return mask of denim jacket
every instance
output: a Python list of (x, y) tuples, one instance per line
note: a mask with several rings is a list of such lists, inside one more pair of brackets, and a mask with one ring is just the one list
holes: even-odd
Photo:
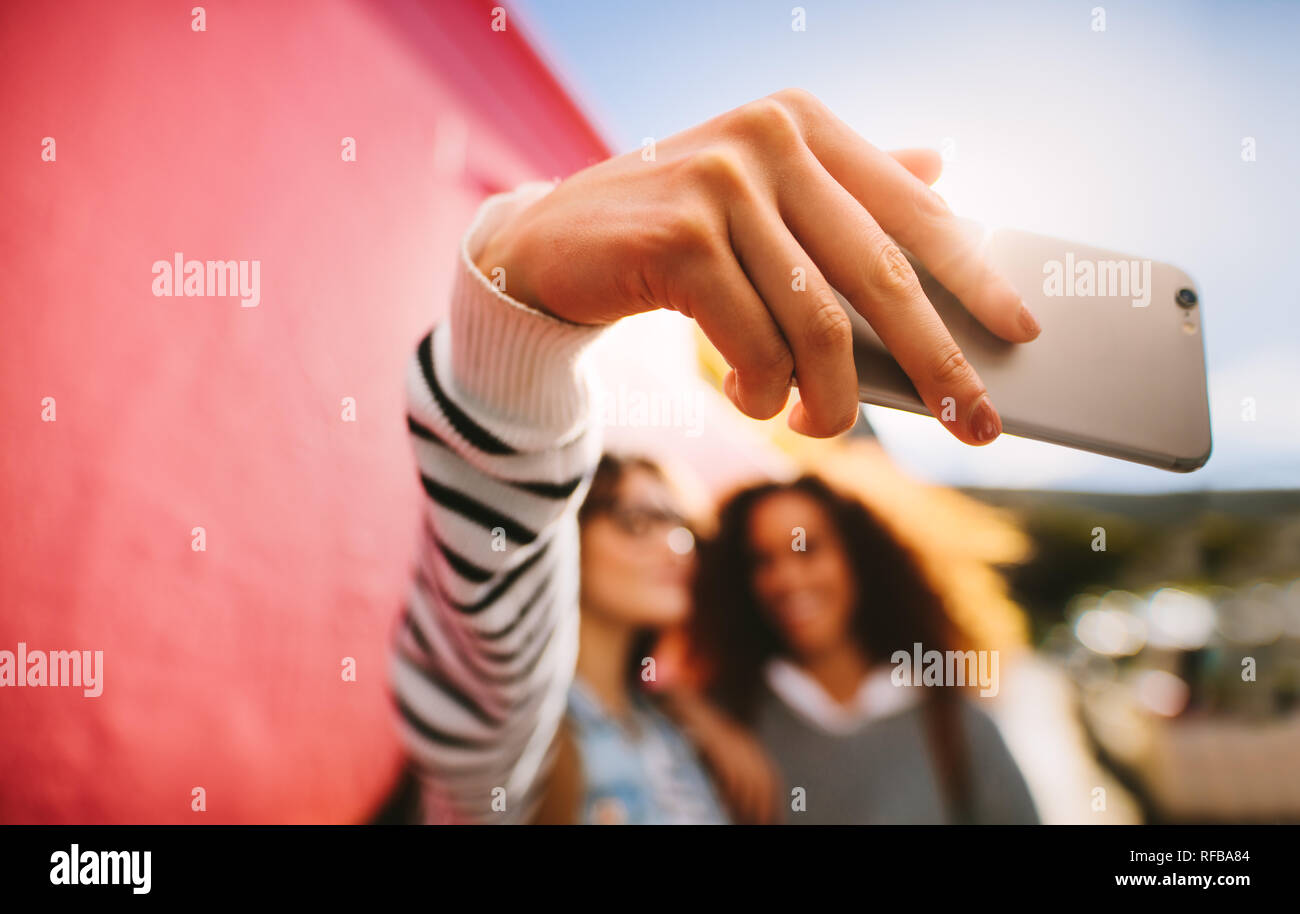
[(579, 820), (586, 824), (726, 824), (730, 821), (707, 773), (695, 751), (678, 728), (643, 695), (634, 694), (630, 715), (637, 733), (633, 733), (607, 712), (592, 690), (576, 677), (568, 694), (568, 716), (583, 768), (583, 791)]

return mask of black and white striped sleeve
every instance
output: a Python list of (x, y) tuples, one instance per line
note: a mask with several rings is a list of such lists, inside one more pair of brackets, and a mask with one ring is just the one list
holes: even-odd
[(423, 490), (423, 519), (417, 571), (393, 645), (391, 680), (401, 735), (420, 777), (425, 821), (518, 823), (529, 820), (541, 798), (576, 661), (579, 547), (576, 513), (600, 454), (600, 430), (591, 417), (592, 381), (581, 357), (601, 329), (566, 323), (521, 305), (491, 284), (471, 259), (499, 224), (555, 186), (552, 182), (532, 182), (486, 200), (462, 241), (449, 317), (421, 340), (407, 367), (408, 422)]

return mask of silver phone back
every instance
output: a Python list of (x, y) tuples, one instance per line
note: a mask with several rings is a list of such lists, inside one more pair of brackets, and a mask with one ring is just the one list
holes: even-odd
[[(1039, 337), (1029, 344), (1007, 343), (988, 331), (909, 254), (926, 295), (985, 384), (1002, 418), (1004, 432), (1181, 472), (1192, 471), (1205, 463), (1212, 451), (1200, 303), (1185, 308), (1177, 299), (1180, 289), (1197, 290), (1191, 279), (1176, 267), (1030, 233), (1001, 229), (985, 236), (989, 258), (1021, 294), (1043, 329)], [(860, 401), (929, 415), (914, 388), (870, 326), (841, 296), (840, 300), (853, 323)]]

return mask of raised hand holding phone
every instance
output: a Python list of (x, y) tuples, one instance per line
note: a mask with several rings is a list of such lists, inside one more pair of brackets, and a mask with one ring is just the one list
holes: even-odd
[(796, 376), (801, 398), (787, 420), (794, 431), (817, 437), (834, 436), (852, 427), (860, 404), (850, 321), (835, 294), (836, 289), (867, 320), (914, 385), (926, 407), (965, 444), (985, 444), (1000, 435), (1002, 423), (983, 383), (931, 305), (899, 244), (905, 247), (991, 331), (1009, 342), (1029, 342), (1040, 330), (1011, 283), (994, 271), (939, 196), (928, 187), (940, 168), (937, 154), (912, 151), (890, 155), (867, 143), (806, 90), (787, 89), (735, 109), (658, 143), (651, 161), (635, 150), (577, 172), (498, 230), (475, 260), (485, 275), (504, 270), (506, 292), (520, 302), (576, 324), (603, 324), (653, 309), (676, 310), (694, 319), (732, 367), (723, 386), (736, 407), (753, 418), (768, 419), (783, 410)]

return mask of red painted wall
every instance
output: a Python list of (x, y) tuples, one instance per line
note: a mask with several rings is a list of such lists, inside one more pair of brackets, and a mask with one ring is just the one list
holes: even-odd
[[(385, 641), (406, 587), (420, 497), (403, 421), (402, 378), (407, 352), (443, 306), (459, 237), (482, 194), (531, 177), (565, 175), (609, 152), (535, 55), (515, 21), (502, 33), (490, 29), (491, 2), (214, 2), (205, 4), (206, 32), (191, 31), (191, 2), (6, 4), (0, 12), (0, 201), (0, 309), (0, 517), (0, 650), (103, 650), (104, 690), (97, 699), (70, 688), (0, 688), (0, 822), (330, 822), (363, 820), (386, 792), (399, 758), (386, 698)], [(154, 297), (151, 266), (178, 253), (196, 259), (261, 261), (261, 302), (253, 309), (230, 297)], [(207, 813), (191, 812), (191, 789), (206, 789)], [(343, 657), (356, 658), (358, 682), (341, 681)], [(343, 137), (356, 138), (357, 162), (341, 161)], [(342, 422), (342, 398), (355, 397), (357, 422)], [(195, 526), (206, 527), (206, 552), (191, 551)], [(55, 139), (56, 161), (42, 162), (43, 138)], [(56, 421), (41, 421), (46, 397), (54, 397)]]

